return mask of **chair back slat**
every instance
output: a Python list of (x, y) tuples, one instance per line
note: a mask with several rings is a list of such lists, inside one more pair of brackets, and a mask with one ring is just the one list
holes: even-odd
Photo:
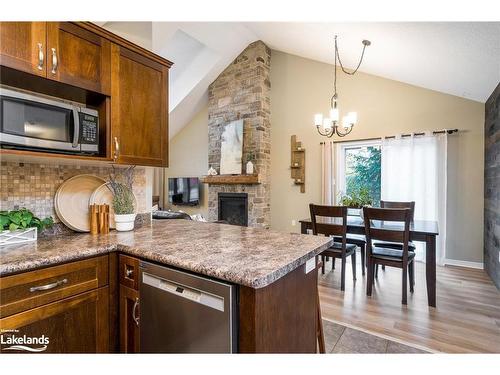
[(344, 212), (346, 216), (347, 214), (347, 207), (342, 206), (338, 206), (318, 205), (310, 204), (310, 209), (312, 206), (312, 209), (311, 214), (314, 210), (314, 215), (316, 216), (332, 218), (344, 218)]
[(408, 209), (381, 208), (363, 207), (363, 213), (368, 212), (371, 220), (386, 221), (391, 222), (404, 222), (406, 215), (410, 215), (410, 210)]
[(382, 229), (378, 229), (371, 227), (370, 232), (370, 236), (372, 240), (377, 240), (393, 242), (398, 242), (403, 243), (404, 241), (404, 231), (402, 230), (394, 230)]
[(342, 236), (343, 234), (343, 225), (324, 223), (320, 223), (316, 222), (316, 228), (315, 232), (313, 226), (313, 234), (317, 235), (318, 234), (322, 234), (326, 236)]
[(410, 209), (411, 213), (411, 221), (414, 221), (415, 201), (387, 201), (381, 200), (380, 203), (380, 207), (383, 208), (388, 208), (403, 209), (405, 208)]

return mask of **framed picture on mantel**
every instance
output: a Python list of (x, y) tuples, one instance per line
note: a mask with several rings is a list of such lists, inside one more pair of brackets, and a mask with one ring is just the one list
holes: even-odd
[(239, 120), (233, 121), (226, 125), (221, 137), (221, 151), (220, 174), (242, 174), (242, 162), (243, 140), (243, 119)]

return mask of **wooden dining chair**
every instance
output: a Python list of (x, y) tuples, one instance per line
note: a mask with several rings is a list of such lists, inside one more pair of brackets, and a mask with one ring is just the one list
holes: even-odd
[[(405, 208), (410, 209), (411, 213), (411, 220), (413, 223), (414, 219), (415, 201), (388, 201), (380, 200), (380, 208), (392, 208), (401, 209)], [(398, 243), (390, 242), (377, 242), (373, 246), (391, 248), (402, 251), (402, 244)], [(410, 241), (409, 244), (409, 250), (414, 251), (417, 249), (414, 243)], [(378, 277), (378, 265), (375, 271), (375, 277)], [(385, 270), (385, 265), (382, 265), (382, 269)]]
[[(365, 271), (366, 265), (365, 267), (366, 257), (366, 240), (364, 235), (351, 234), (347, 233), (346, 240), (347, 244), (352, 244), (360, 248), (361, 263), (362, 271), (362, 275), (364, 276), (365, 275)], [(342, 238), (340, 237), (334, 237), (334, 241), (337, 242), (342, 242)], [(332, 261), (332, 269), (336, 268), (335, 267), (335, 258), (333, 258)]]
[[(368, 268), (367, 295), (371, 297), (375, 276), (375, 267), (379, 264), (402, 269), (402, 303), (407, 305), (407, 279), (410, 278), (410, 292), (413, 292), (415, 275), (414, 268), (414, 264), (415, 252), (409, 250), (409, 231), (411, 220), (411, 211), (407, 209), (377, 208), (363, 207), (365, 227), (365, 232), (367, 243), (367, 256)], [(375, 246), (373, 241), (382, 241), (393, 242), (402, 244), (402, 250), (385, 247), (379, 247)], [(402, 229), (393, 224), (397, 222), (405, 224)]]
[[(346, 238), (347, 226), (347, 207), (343, 206), (325, 206), (310, 204), (310, 210), (313, 235), (336, 236), (342, 238), (342, 242), (334, 242), (332, 246), (321, 253), (323, 265), (322, 270), (324, 274), (324, 264), (326, 256), (341, 259), (341, 290), (345, 291), (345, 276), (346, 260), (348, 256), (351, 256), (353, 277), (353, 280), (356, 280), (356, 246), (352, 244), (347, 244)], [(317, 220), (318, 217), (327, 218), (331, 220)]]

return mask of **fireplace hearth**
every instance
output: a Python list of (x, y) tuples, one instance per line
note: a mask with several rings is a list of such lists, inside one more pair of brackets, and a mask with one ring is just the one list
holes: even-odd
[(218, 193), (218, 220), (223, 220), (230, 224), (244, 226), (248, 226), (248, 193)]

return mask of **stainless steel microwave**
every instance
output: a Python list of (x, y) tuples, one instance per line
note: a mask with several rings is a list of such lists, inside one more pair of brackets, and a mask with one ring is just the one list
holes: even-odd
[(16, 90), (9, 87), (0, 87), (0, 143), (2, 148), (16, 148), (75, 154), (99, 154), (99, 116), (98, 111), (86, 107), (82, 104), (70, 102), (29, 92)]

